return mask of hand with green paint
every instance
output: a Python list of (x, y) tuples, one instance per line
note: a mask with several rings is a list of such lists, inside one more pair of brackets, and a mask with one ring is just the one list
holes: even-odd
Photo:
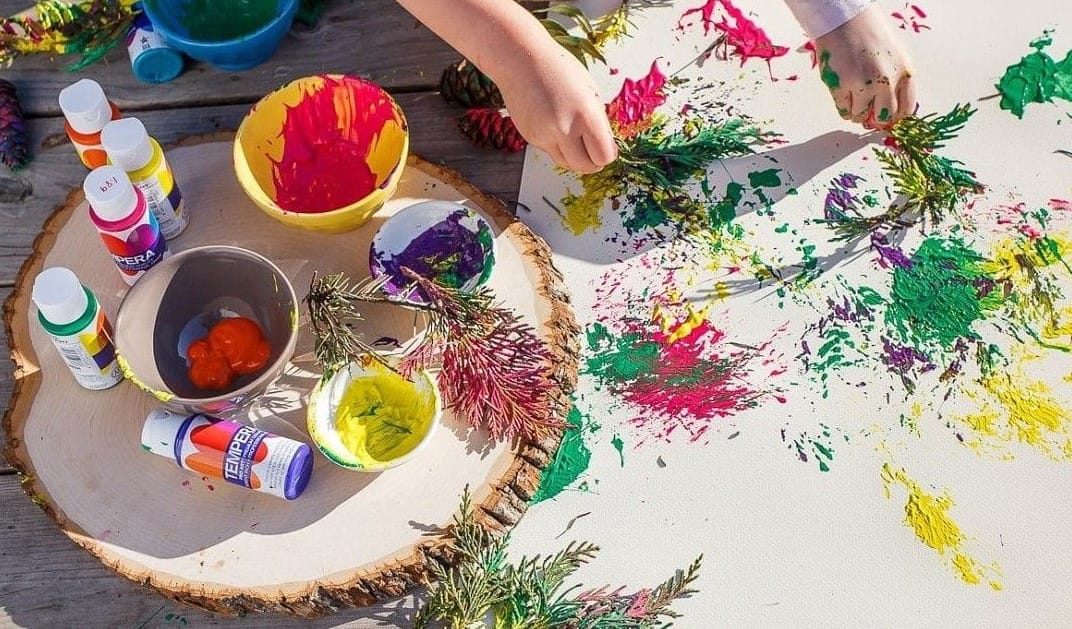
[(871, 4), (846, 22), (815, 39), (820, 77), (829, 89), (841, 118), (862, 124), (866, 129), (888, 129), (901, 119), (914, 113), (917, 106), (917, 89), (910, 56), (892, 31), (888, 18), (877, 4)]

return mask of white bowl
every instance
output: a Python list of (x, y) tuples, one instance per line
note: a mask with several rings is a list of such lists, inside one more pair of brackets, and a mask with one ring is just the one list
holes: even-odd
[[(314, 444), (329, 460), (346, 469), (377, 472), (399, 466), (417, 456), (430, 440), (440, 423), (441, 409), (440, 393), (434, 379), (425, 371), (418, 372), (412, 381), (407, 380), (370, 357), (365, 363), (352, 362), (326, 379), (322, 378), (310, 394), (307, 412), (307, 427)], [(353, 383), (359, 383), (360, 389), (352, 388)]]

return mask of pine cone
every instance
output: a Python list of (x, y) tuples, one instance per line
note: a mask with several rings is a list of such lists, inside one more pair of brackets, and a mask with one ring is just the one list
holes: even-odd
[(463, 60), (444, 70), (440, 83), (440, 93), (447, 102), (465, 107), (487, 107), (500, 108), (504, 106), (503, 98), (498, 88), (493, 81), (467, 60)]
[(25, 120), (17, 98), (15, 86), (7, 80), (0, 79), (0, 160), (8, 167), (13, 170), (18, 170), (27, 164), (31, 158)]
[(470, 108), (459, 121), (459, 130), (477, 146), (495, 148), (511, 153), (521, 151), (527, 146), (527, 142), (517, 130), (511, 118), (498, 109), (490, 108)]

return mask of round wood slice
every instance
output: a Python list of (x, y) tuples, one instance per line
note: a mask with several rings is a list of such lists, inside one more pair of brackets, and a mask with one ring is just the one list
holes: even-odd
[[(446, 429), (439, 430), (421, 457), (379, 475), (343, 470), (317, 454), (311, 483), (300, 499), (290, 502), (182, 470), (172, 461), (140, 449), (141, 423), (157, 402), (127, 381), (102, 393), (79, 388), (38, 324), (30, 298), (33, 279), (45, 267), (68, 266), (94, 291), (113, 322), (126, 287), (92, 227), (81, 191), (77, 191), (50, 217), (3, 308), (15, 369), (15, 390), (4, 422), (7, 458), (24, 476), (25, 491), (75, 541), (121, 575), (150, 586), (172, 599), (229, 615), (268, 610), (313, 617), (347, 606), (367, 606), (428, 583), (431, 562), (450, 562), (444, 532), (468, 485), (481, 522), (490, 529), (503, 532), (518, 521), (562, 435), (555, 434), (544, 442), (492, 443), (445, 412)], [(366, 276), (370, 239), (385, 217), (413, 203), (431, 198), (463, 202), (481, 211), (495, 225), (498, 259), (489, 284), (500, 301), (537, 328), (554, 352), (555, 414), (564, 420), (577, 373), (577, 331), (569, 301), (545, 243), (505, 211), (502, 203), (480, 192), (451, 171), (411, 156), (397, 195), (365, 226), (349, 234), (327, 235), (286, 227), (259, 211), (241, 191), (233, 174), (231, 134), (219, 134), (187, 141), (167, 152), (191, 216), (189, 229), (170, 243), (173, 251), (210, 243), (240, 245), (271, 258), (287, 273), (300, 297), (306, 294), (313, 272), (345, 272), (356, 280)], [(304, 403), (319, 374), (311, 358), (312, 338), (303, 312), (298, 349), (287, 371), (244, 419), (259, 428), (307, 442)]]

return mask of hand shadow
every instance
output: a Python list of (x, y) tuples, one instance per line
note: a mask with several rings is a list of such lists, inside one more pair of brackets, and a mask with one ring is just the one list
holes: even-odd
[[(717, 192), (724, 191), (730, 182), (736, 182), (750, 189), (749, 174), (772, 168), (778, 170), (779, 186), (761, 188), (765, 200), (762, 206), (754, 202), (737, 208), (738, 218), (762, 207), (773, 206), (793, 190), (798, 189), (822, 172), (868, 145), (878, 143), (882, 136), (871, 133), (862, 135), (840, 130), (831, 131), (801, 143), (786, 145), (759, 153), (720, 160), (711, 164), (706, 171), (706, 179), (710, 189)], [(673, 239), (676, 235), (667, 230), (651, 231), (627, 235), (617, 212), (605, 208), (601, 211), (602, 227), (575, 237), (570, 234), (545, 234), (555, 254), (602, 265), (608, 265), (640, 255)], [(575, 185), (571, 189), (578, 191), (579, 186)]]

